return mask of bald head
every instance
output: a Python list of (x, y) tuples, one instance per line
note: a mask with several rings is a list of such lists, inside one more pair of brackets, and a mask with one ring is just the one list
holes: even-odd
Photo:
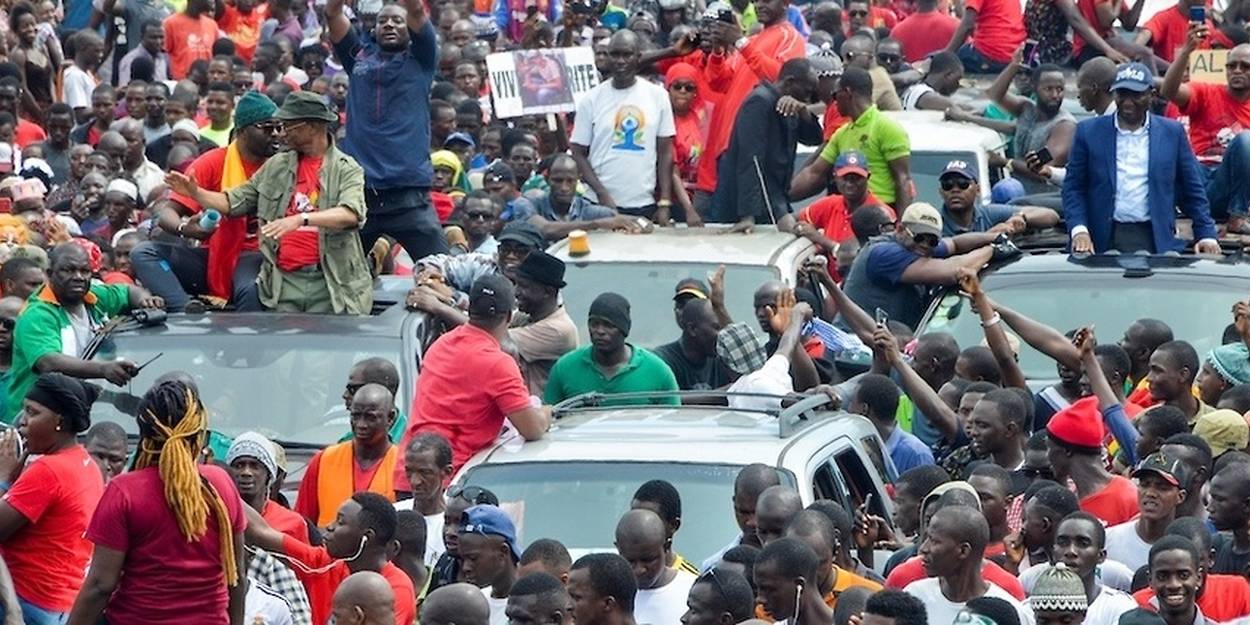
[(25, 302), (20, 298), (12, 296), (0, 298), (0, 316), (15, 318), (20, 312)]
[(490, 606), (478, 587), (466, 583), (457, 583), (441, 587), (430, 593), (422, 604), (420, 612), (420, 625), (489, 625), (490, 617)]
[(337, 625), (388, 625), (394, 622), (394, 593), (389, 583), (382, 575), (371, 571), (362, 571), (351, 575), (340, 584), (333, 597), (332, 611)]
[(617, 543), (644, 544), (662, 544), (667, 540), (666, 527), (662, 518), (651, 510), (639, 508), (630, 510), (623, 515), (619, 521), (615, 533)]
[(793, 488), (778, 485), (767, 488), (759, 496), (756, 507), (756, 532), (762, 544), (766, 545), (782, 536), (787, 525), (797, 514), (803, 510), (803, 505), (800, 495)]
[(609, 41), (610, 48), (615, 49), (630, 49), (637, 51), (640, 45), (640, 40), (638, 36), (634, 31), (627, 29), (622, 29), (613, 34)]
[(1081, 65), (1077, 75), (1078, 85), (1083, 81), (1088, 81), (1089, 84), (1108, 88), (1113, 80), (1117, 68), (1114, 62), (1104, 56), (1099, 56), (1093, 58)]
[(394, 401), (393, 396), (390, 391), (386, 387), (376, 383), (371, 383), (363, 386), (356, 392), (353, 400), (353, 404), (358, 404), (362, 403), (374, 406), (392, 406)]
[(123, 153), (126, 149), (126, 141), (123, 135), (119, 132), (111, 130), (102, 133), (96, 146), (96, 150), (105, 152), (106, 154)]
[(951, 506), (940, 509), (930, 521), (926, 531), (930, 536), (939, 536), (948, 541), (958, 544), (967, 544), (966, 556), (960, 560), (979, 569), (985, 547), (989, 540), (989, 529), (987, 521), (980, 511), (968, 506)]

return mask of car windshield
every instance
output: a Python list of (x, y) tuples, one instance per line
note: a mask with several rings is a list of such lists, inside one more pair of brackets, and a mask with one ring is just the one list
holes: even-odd
[(953, 160), (963, 160), (971, 164), (978, 163), (977, 157), (973, 152), (959, 151), (944, 151), (940, 152), (926, 151), (912, 151), (909, 159), (910, 169), (917, 194), (916, 201), (926, 202), (939, 207), (944, 203), (939, 191), (939, 179), (947, 164)]
[[(579, 329), (582, 344), (588, 344), (586, 320), (591, 302), (602, 292), (614, 291), (624, 296), (631, 304), (632, 328), (628, 336), (631, 343), (650, 348), (676, 340), (680, 333), (674, 318), (672, 300), (675, 286), (679, 280), (692, 277), (705, 281), (718, 265), (713, 263), (613, 262), (569, 263), (566, 267), (566, 285), (563, 295), (567, 311)], [(763, 266), (727, 265), (725, 274), (726, 304), (734, 320), (756, 325), (753, 309), (753, 292), (764, 282), (778, 278), (779, 274), (774, 268)]]
[(105, 394), (94, 406), (92, 419), (118, 422), (129, 433), (138, 433), (133, 416), (138, 398), (164, 373), (177, 370), (192, 373), (209, 404), (210, 428), (229, 437), (254, 429), (274, 439), (300, 443), (323, 444), (333, 443), (349, 430), (348, 417), (341, 397), (349, 370), (356, 361), (377, 355), (398, 362), (400, 339), (387, 337), (311, 335), (304, 333), (287, 335), (239, 335), (217, 334), (195, 335), (158, 335), (124, 334), (105, 342), (95, 359), (104, 360), (123, 358), (142, 365), (162, 353), (125, 388), (104, 384)]
[[(1131, 323), (1140, 317), (1167, 320), (1177, 338), (1191, 342), (1200, 356), (1219, 344), (1220, 332), (1232, 319), (1229, 312), (1237, 297), (1227, 281), (1191, 275), (1156, 275), (1147, 278), (1121, 279), (1101, 271), (1084, 274), (1067, 273), (1041, 278), (1029, 277), (1025, 283), (997, 286), (1004, 281), (992, 275), (986, 278), (985, 288), (995, 302), (1063, 332), (1092, 323), (1099, 341), (1105, 343), (1117, 342)], [(962, 347), (981, 344), (984, 337), (978, 316), (963, 296), (951, 294), (944, 298), (924, 331), (950, 332)], [(1054, 361), (1023, 344), (1019, 361), (1026, 378), (1037, 380), (1055, 380), (1058, 376)]]
[(464, 484), (484, 487), (495, 493), (503, 506), (510, 509), (518, 523), (519, 543), (526, 544), (544, 536), (556, 536), (573, 552), (612, 550), (612, 537), (619, 517), (629, 509), (632, 496), (638, 487), (649, 480), (661, 478), (673, 484), (682, 497), (682, 530), (675, 534), (675, 550), (696, 564), (717, 552), (741, 533), (734, 520), (731, 499), (734, 479), (742, 466), (710, 464), (638, 462), (546, 462), (483, 465), (471, 468), (460, 482)]

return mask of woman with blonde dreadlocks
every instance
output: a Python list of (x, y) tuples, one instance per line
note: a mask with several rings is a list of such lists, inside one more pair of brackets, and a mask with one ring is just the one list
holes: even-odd
[(246, 524), (241, 499), (228, 472), (215, 466), (195, 464), (206, 439), (207, 414), (195, 391), (180, 380), (159, 383), (145, 394), (138, 409), (139, 443), (132, 470), (109, 481), (86, 535), (96, 545), (88, 575), (67, 622), (72, 625), (97, 625), (102, 614), (108, 625), (148, 624), (153, 625), (242, 625), (245, 585), (239, 583), (242, 574), (243, 534)]

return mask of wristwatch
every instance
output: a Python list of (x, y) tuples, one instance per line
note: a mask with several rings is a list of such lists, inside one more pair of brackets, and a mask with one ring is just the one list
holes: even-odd
[(734, 47), (739, 51), (746, 47), (749, 41), (747, 37), (743, 36), (738, 39), (734, 44)]
[(303, 215), (302, 213), (302, 224), (304, 227), (308, 227), (310, 225), (308, 213), (304, 213)]

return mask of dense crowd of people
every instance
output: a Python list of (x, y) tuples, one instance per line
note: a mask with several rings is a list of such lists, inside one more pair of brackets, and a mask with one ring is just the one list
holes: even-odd
[[(1061, 228), (1073, 253), (1220, 251), (1220, 238), (1250, 234), (1250, 50), (1246, 3), (1184, 0), (1145, 16), (1144, 0), (816, 0), (430, 0), (169, 0), (11, 0), (0, 8), (0, 400), (0, 617), (4, 624), (377, 625), (721, 625), (780, 622), (810, 625), (1202, 625), (1250, 620), (1250, 303), (1230, 294), (1231, 317), (1216, 348), (1202, 356), (1163, 320), (1141, 318), (1102, 344), (1081, 317), (1055, 329), (997, 303), (979, 285), (980, 268), (1017, 255), (1020, 235)], [(673, 545), (682, 524), (682, 493), (662, 475), (636, 486), (602, 552), (574, 559), (560, 537), (521, 524), (517, 504), (481, 487), (449, 485), (459, 468), (500, 438), (543, 439), (557, 403), (588, 393), (636, 393), (617, 404), (727, 404), (730, 409), (769, 410), (811, 395), (872, 423), (889, 458), (892, 519), (829, 500), (809, 501), (774, 467), (741, 467), (724, 510), (740, 528), (717, 554), (680, 554)], [(424, 313), (443, 330), (423, 354), (414, 391), (391, 358), (365, 358), (348, 371), (342, 396), (352, 430), (296, 468), (280, 444), (255, 431), (222, 438), (195, 372), (167, 371), (133, 405), (137, 443), (117, 424), (90, 419), (103, 388), (128, 384), (146, 364), (94, 358), (101, 329), (120, 316), (147, 309), (369, 315), (379, 274), (412, 275), (404, 307)], [(564, 308), (565, 262), (545, 251), (551, 242), (604, 230), (636, 234), (640, 251), (656, 228), (681, 227), (743, 237), (766, 225), (814, 244), (796, 282), (756, 284), (753, 322), (730, 315), (724, 269), (673, 286), (674, 341), (650, 347), (629, 340), (639, 310), (607, 284), (578, 319)], [(1000, 133), (1005, 148), (982, 163), (955, 159), (923, 178), (913, 171), (911, 137), (894, 112), (917, 109)], [(959, 345), (949, 334), (915, 332), (935, 286), (960, 289), (985, 328), (983, 344)], [(518, 82), (552, 112), (515, 114), (504, 102), (499, 52), (531, 64)], [(1034, 393), (1017, 363), (1022, 343), (1055, 361), (1059, 381)], [(594, 86), (573, 93), (574, 71), (561, 48), (589, 48)], [(1190, 60), (1219, 49), (1215, 79), (1190, 80)], [(847, 369), (846, 352), (862, 355), (867, 371)], [(1088, 117), (1063, 104), (1071, 92)]]

